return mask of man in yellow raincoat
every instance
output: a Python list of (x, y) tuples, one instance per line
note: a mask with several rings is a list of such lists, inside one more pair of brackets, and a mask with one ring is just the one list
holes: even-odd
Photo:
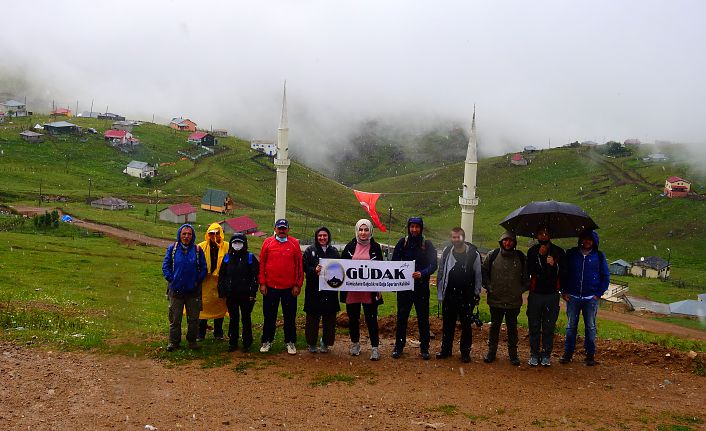
[(207, 274), (202, 284), (202, 310), (199, 316), (199, 331), (198, 338), (202, 340), (206, 337), (208, 319), (213, 319), (214, 337), (217, 339), (223, 339), (224, 334), (223, 329), (223, 322), (227, 309), (225, 298), (219, 298), (218, 289), (217, 290), (219, 269), (223, 258), (227, 253), (228, 249), (228, 243), (223, 240), (223, 228), (217, 223), (212, 223), (209, 227), (204, 241), (199, 244), (205, 255), (207, 266)]

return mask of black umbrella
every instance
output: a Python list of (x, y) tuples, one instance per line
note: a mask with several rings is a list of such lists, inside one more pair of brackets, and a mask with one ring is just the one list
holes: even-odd
[(515, 210), (504, 219), (500, 224), (504, 228), (521, 236), (534, 237), (539, 227), (548, 226), (552, 238), (562, 238), (577, 237), (583, 231), (587, 229), (597, 229), (598, 227), (588, 214), (575, 204), (553, 201), (540, 201), (532, 202)]

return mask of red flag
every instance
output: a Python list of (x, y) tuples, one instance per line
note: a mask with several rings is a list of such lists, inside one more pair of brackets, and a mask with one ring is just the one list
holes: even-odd
[(378, 214), (376, 210), (376, 203), (381, 194), (379, 193), (371, 193), (353, 190), (355, 195), (358, 200), (360, 204), (370, 216), (371, 220), (375, 225), (381, 232), (386, 232), (386, 228), (381, 222)]

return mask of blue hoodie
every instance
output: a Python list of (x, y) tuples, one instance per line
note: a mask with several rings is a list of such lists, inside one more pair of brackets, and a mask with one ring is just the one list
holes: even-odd
[[(420, 288), (428, 292), (430, 276), (437, 270), (437, 253), (431, 241), (425, 240), (423, 234), (424, 225), (422, 217), (409, 217), (407, 224), (407, 229), (408, 235), (399, 240), (394, 249), (391, 261), (415, 261), (415, 271), (419, 271), (423, 277), (415, 280), (415, 291)], [(420, 224), (421, 229), (420, 234), (416, 236), (412, 236), (409, 232), (409, 228), (412, 223)]]
[(570, 249), (566, 254), (565, 276), (561, 286), (562, 293), (578, 297), (596, 296), (601, 297), (609, 287), (609, 268), (604, 254), (598, 250), (599, 241), (598, 234), (594, 231), (587, 231), (591, 234), (594, 243), (593, 248), (589, 254), (584, 256), (581, 250), (581, 236), (578, 240), (578, 246)]
[(188, 226), (195, 233), (194, 228), (188, 224), (184, 224), (178, 229), (176, 243), (171, 245), (167, 248), (162, 267), (164, 277), (169, 283), (169, 289), (176, 294), (193, 294), (206, 276), (207, 274), (207, 267), (203, 250), (195, 245), (195, 235), (192, 236), (191, 241), (187, 247), (181, 244), (180, 237), (181, 231)]

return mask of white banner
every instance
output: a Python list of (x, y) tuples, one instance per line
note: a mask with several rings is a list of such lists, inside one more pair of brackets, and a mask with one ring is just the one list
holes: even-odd
[(391, 291), (414, 290), (414, 281), (412, 277), (415, 266), (415, 261), (388, 261), (366, 260), (332, 259), (321, 259), (320, 264), (322, 268), (319, 278), (319, 289), (331, 291), (355, 291), (376, 292)]

